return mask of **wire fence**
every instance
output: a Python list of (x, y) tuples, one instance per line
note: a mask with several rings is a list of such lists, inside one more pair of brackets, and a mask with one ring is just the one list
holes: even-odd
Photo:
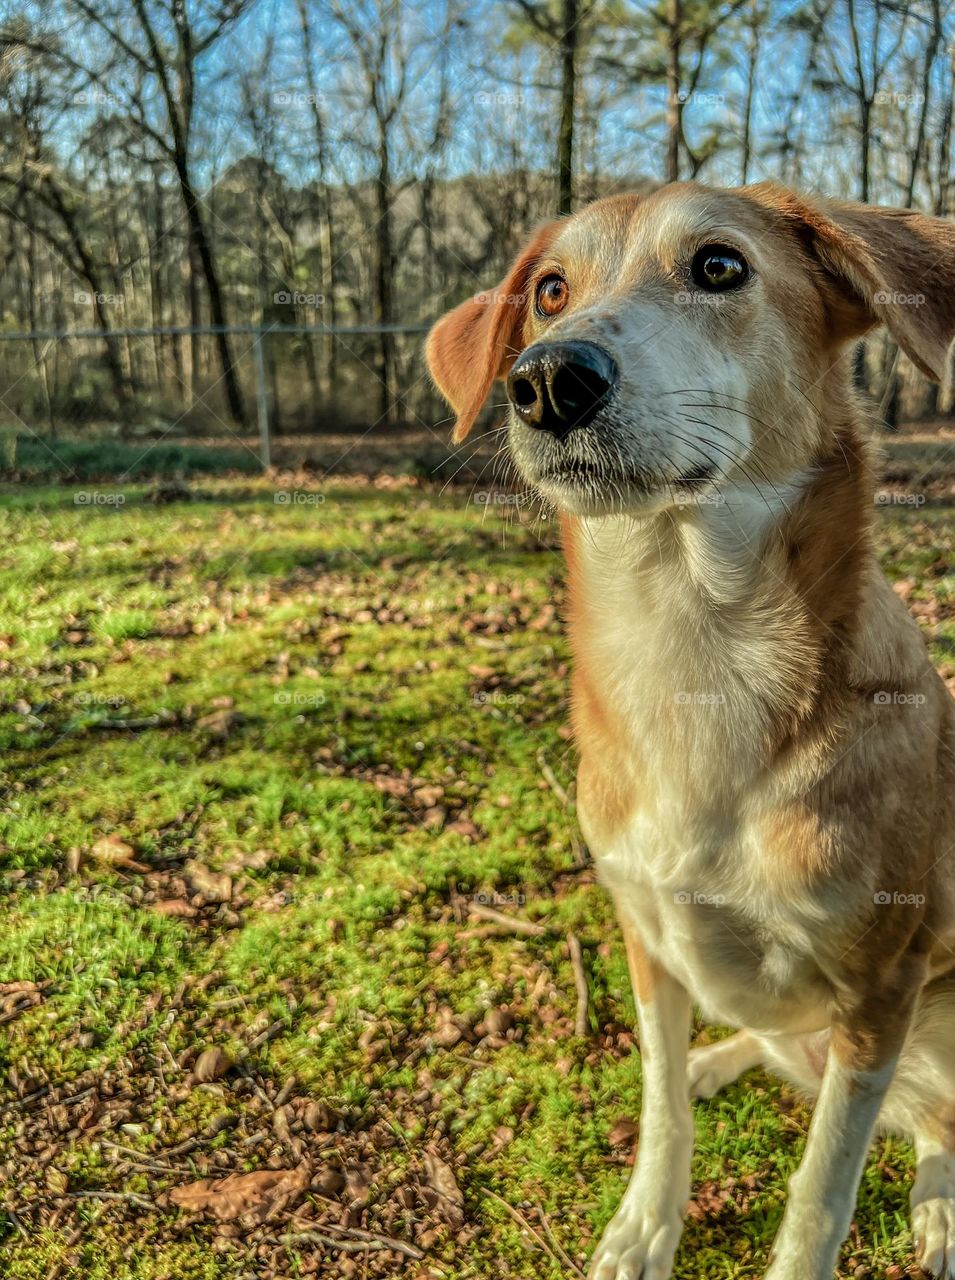
[(0, 450), (4, 466), (12, 465), (12, 454), (24, 455), (67, 442), (119, 441), (128, 443), (185, 440), (233, 445), (256, 454), (263, 467), (270, 466), (274, 437), (366, 430), (375, 426), (431, 425), (444, 413), (428, 378), (421, 348), (427, 324), (335, 326), (270, 324), (219, 326), (206, 325), (139, 328), (0, 332)]
[[(0, 473), (28, 478), (108, 472), (126, 476), (193, 470), (268, 469), (280, 444), (280, 465), (305, 465), (316, 460), (336, 466), (343, 457), (356, 466), (366, 458), (355, 446), (332, 440), (378, 438), (374, 465), (433, 473), (447, 465), (447, 411), (430, 382), (422, 348), (428, 324), (329, 326), (272, 322), (218, 327), (211, 325), (0, 332)], [(947, 412), (920, 375), (907, 381), (894, 378), (897, 361), (887, 378), (876, 369), (866, 380), (880, 419), (892, 424)], [(399, 445), (395, 435), (374, 428), (420, 428), (413, 444)], [(868, 356), (881, 355), (874, 345)]]

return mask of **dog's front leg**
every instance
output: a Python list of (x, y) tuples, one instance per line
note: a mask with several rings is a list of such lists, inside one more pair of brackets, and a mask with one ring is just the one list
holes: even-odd
[(848, 1234), (863, 1169), (885, 1095), (893, 1078), (912, 1013), (911, 987), (901, 981), (872, 975), (872, 994), (835, 1019), (825, 1071), (800, 1168), (790, 1181), (788, 1206), (774, 1244), (766, 1280), (832, 1280), (842, 1244)]
[(689, 1197), (693, 1128), (687, 1081), (687, 1064), (691, 1010), (690, 999), (683, 987), (647, 955), (640, 940), (620, 913), (638, 1012), (642, 1069), (642, 1101), (637, 1161), (621, 1204), (601, 1238), (591, 1264), (590, 1280), (668, 1280), (682, 1230), (682, 1219)]

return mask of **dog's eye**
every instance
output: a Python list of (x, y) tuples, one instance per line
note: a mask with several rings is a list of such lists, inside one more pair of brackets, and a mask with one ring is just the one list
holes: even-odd
[(569, 297), (569, 288), (566, 281), (560, 275), (551, 274), (544, 277), (537, 286), (535, 305), (539, 315), (544, 317), (556, 315), (565, 308)]
[(738, 287), (749, 278), (750, 270), (745, 258), (738, 250), (724, 245), (708, 245), (700, 249), (694, 257), (691, 267), (691, 275), (694, 283), (701, 289), (712, 292), (722, 292)]

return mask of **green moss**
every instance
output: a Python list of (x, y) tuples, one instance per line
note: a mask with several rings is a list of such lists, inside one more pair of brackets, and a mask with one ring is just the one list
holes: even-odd
[[(135, 488), (112, 509), (75, 505), (72, 489), (7, 491), (0, 502), (0, 730), (6, 785), (0, 810), (1, 882), (6, 908), (0, 939), (0, 979), (45, 982), (43, 1001), (3, 1027), (2, 1065), (21, 1078), (59, 1082), (122, 1060), (148, 1065), (196, 1046), (196, 1022), (229, 1005), (225, 1041), (242, 1046), (252, 1025), (278, 1027), (252, 1057), (263, 1069), (360, 1110), (430, 1078), (435, 1111), (393, 1122), (411, 1150), (438, 1116), (460, 1154), (469, 1215), (484, 1225), (473, 1246), (436, 1245), (442, 1277), (560, 1275), (499, 1204), (541, 1206), (566, 1250), (582, 1255), (613, 1211), (629, 1171), (607, 1139), (617, 1120), (639, 1111), (641, 1066), (635, 1052), (600, 1053), (573, 1034), (574, 984), (563, 936), (574, 929), (587, 947), (593, 1031), (634, 1022), (623, 951), (603, 891), (575, 872), (573, 813), (542, 780), (541, 759), (570, 787), (575, 763), (565, 737), (567, 648), (558, 619), (563, 577), (551, 530), (512, 526), (505, 542), (476, 506), (428, 492), (327, 485), (320, 503), (278, 503), (264, 481), (210, 484), (203, 501), (152, 507)], [(755, 1179), (744, 1211), (690, 1222), (676, 1273), (680, 1280), (717, 1280), (761, 1271), (804, 1138), (807, 1114), (777, 1085), (755, 1074), (697, 1110), (696, 1180)], [(160, 1213), (138, 1217), (134, 1229), (92, 1208), (64, 1276), (213, 1280), (250, 1271), (240, 1240), (216, 1254), (198, 1228), (168, 1240)], [(845, 1256), (876, 1271), (911, 1258), (906, 1203), (911, 1152), (888, 1142), (870, 1159), (856, 1217), (858, 1237)], [(244, 862), (240, 919), (209, 928), (159, 915), (138, 894), (148, 875), (172, 884), (190, 858), (215, 868)], [(879, 515), (886, 556), (895, 577), (912, 577), (914, 597), (948, 604), (952, 579), (932, 568), (952, 522), (943, 510), (893, 508)], [(496, 1002), (515, 1009), (520, 1037), (478, 1064), (466, 1042), (446, 1049), (432, 1039), (441, 1009), (472, 1023)], [(56, 1232), (25, 1239), (0, 1213), (0, 1264), (13, 1280), (43, 1279), (65, 1252)], [(479, 936), (461, 912), (473, 895), (492, 896), (549, 926), (542, 938)], [(205, 1125), (224, 1104), (214, 1090), (194, 1092), (155, 1116), (186, 1135)], [(119, 1175), (81, 1138), (68, 1158), (71, 1187), (113, 1187)], [(91, 858), (96, 840), (112, 832), (130, 844), (145, 873)], [(392, 1044), (370, 1063), (361, 1039), (369, 1024), (388, 1026)], [(932, 634), (938, 659), (951, 661), (955, 632), (944, 611)], [(164, 1001), (188, 987), (190, 1017), (163, 1024)], [(1, 1120), (0, 1161), (15, 1151), (15, 1125)], [(558, 1023), (544, 1021), (536, 1004), (541, 989)], [(125, 1140), (150, 1149), (149, 1123)], [(224, 729), (203, 719), (218, 712), (236, 713)], [(426, 803), (413, 795), (419, 785), (442, 789)]]

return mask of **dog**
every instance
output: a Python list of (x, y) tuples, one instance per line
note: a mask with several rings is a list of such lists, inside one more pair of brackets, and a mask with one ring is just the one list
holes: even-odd
[[(804, 197), (767, 182), (731, 191), (678, 182), (646, 196), (610, 196), (538, 229), (499, 286), (451, 310), (431, 331), (425, 349), (434, 381), (456, 413), (456, 441), (470, 431), (496, 378), (507, 379), (509, 451), (523, 480), (558, 511), (566, 561), (580, 824), (620, 919), (637, 1006), (643, 1083), (639, 1146), (632, 1179), (591, 1260), (591, 1280), (663, 1280), (670, 1275), (690, 1191), (693, 1097), (707, 1097), (760, 1064), (816, 1098), (808, 1139), (765, 1275), (771, 1280), (830, 1280), (848, 1231), (868, 1150), (879, 1127), (914, 1141), (913, 1225), (920, 1264), (941, 1280), (955, 1279), (955, 713), (916, 625), (880, 570), (873, 549), (875, 477), (866, 411), (853, 383), (853, 346), (879, 323), (929, 378), (942, 378), (955, 328), (955, 226), (921, 213)], [(691, 1002), (736, 1034), (690, 1053)]]

